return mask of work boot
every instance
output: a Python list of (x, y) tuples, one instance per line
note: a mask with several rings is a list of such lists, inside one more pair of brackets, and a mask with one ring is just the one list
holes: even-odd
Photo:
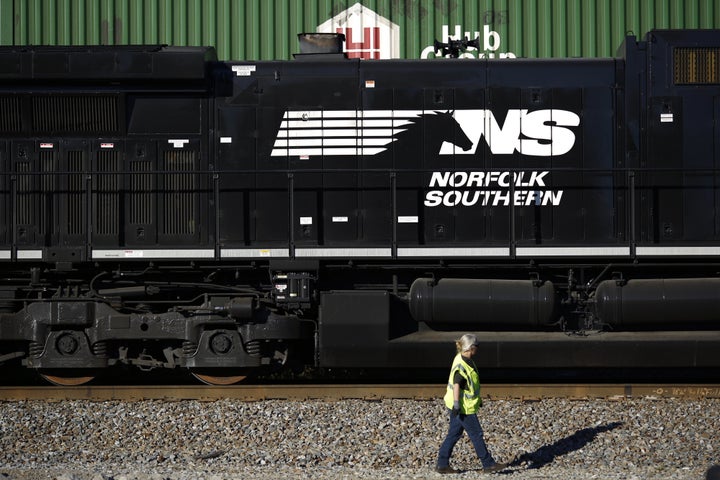
[(444, 466), (444, 467), (437, 466), (436, 468), (436, 472), (443, 474), (453, 474), (460, 473), (460, 471), (452, 468), (453, 467), (448, 466)]
[(484, 467), (482, 470), (483, 473), (495, 473), (504, 470), (507, 466), (507, 464), (503, 463), (497, 463), (493, 465), (488, 467)]

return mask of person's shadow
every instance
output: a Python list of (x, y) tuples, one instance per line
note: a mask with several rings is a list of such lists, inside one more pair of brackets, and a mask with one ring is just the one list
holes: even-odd
[(542, 446), (533, 452), (521, 454), (508, 464), (508, 467), (518, 466), (524, 463), (528, 464), (528, 469), (538, 469), (552, 462), (555, 458), (580, 449), (585, 446), (596, 438), (598, 434), (612, 430), (621, 426), (623, 422), (613, 422), (608, 424), (595, 427), (582, 429), (567, 437), (557, 441), (549, 445)]

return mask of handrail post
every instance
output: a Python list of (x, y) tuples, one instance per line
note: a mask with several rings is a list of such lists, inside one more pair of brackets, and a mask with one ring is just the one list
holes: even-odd
[(511, 259), (516, 259), (516, 214), (514, 202), (515, 184), (516, 173), (511, 171), (510, 180), (510, 188), (509, 192), (510, 196), (509, 201), (509, 206), (510, 210), (509, 215), (509, 254)]
[(630, 211), (630, 254), (632, 258), (636, 258), (636, 211), (635, 204), (636, 200), (635, 171), (628, 171), (629, 194), (630, 198), (628, 203)]
[(392, 225), (392, 233), (391, 256), (393, 258), (397, 258), (397, 221), (398, 217), (397, 212), (397, 179), (396, 172), (390, 172), (391, 192), (391, 197)]
[(288, 183), (289, 205), (289, 258), (295, 258), (295, 244), (294, 221), (294, 175), (292, 172), (288, 172)]

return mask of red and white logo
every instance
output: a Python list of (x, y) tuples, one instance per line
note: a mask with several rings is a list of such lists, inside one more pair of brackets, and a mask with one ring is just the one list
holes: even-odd
[(400, 30), (398, 25), (359, 3), (355, 4), (331, 18), (317, 27), (317, 33), (341, 33), (345, 35), (345, 52), (349, 58), (377, 59), (392, 58), (399, 58), (400, 44)]

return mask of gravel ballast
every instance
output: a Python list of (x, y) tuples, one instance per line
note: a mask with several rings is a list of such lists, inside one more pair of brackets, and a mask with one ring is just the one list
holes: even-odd
[(483, 474), (467, 436), (458, 443), (450, 464), (464, 473), (443, 476), (434, 471), (437, 450), (446, 432), (449, 419), (442, 401), (383, 400), (303, 401), (155, 401), (121, 402), (66, 401), (60, 402), (25, 401), (0, 403), (0, 479), (27, 479), (100, 480), (280, 478), (366, 478), (370, 479), (433, 478), (602, 479), (704, 479), (711, 468), (720, 466), (720, 399), (625, 398), (613, 400), (582, 400), (548, 399), (535, 401), (505, 400), (486, 401), (479, 414), (489, 448), (499, 462), (511, 462), (506, 470), (494, 475)]

